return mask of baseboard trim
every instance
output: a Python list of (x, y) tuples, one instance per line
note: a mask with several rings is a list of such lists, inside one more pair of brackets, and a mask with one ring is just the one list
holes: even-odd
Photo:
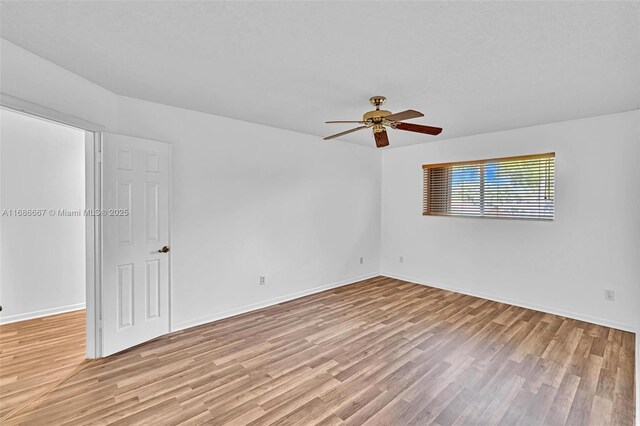
[(271, 306), (288, 301), (296, 299), (324, 291), (352, 284), (368, 279), (380, 276), (379, 272), (354, 277), (328, 284), (292, 293), (252, 304), (246, 305), (233, 309), (217, 313), (194, 320), (181, 323), (171, 326), (171, 332), (178, 331), (208, 323), (231, 317)]
[(47, 316), (70, 312), (85, 309), (85, 303), (76, 304), (53, 308), (8, 316), (0, 316), (0, 323), (1, 325), (22, 321), (39, 318)]
[(417, 278), (390, 273), (381, 272), (381, 275), (387, 277), (426, 286), (432, 287), (489, 300), (543, 312), (568, 318), (574, 319), (604, 326), (634, 333), (637, 333), (637, 327), (629, 324), (609, 320), (564, 310), (545, 307), (513, 299), (501, 297), (496, 295), (482, 292), (468, 290), (440, 284), (427, 283)]

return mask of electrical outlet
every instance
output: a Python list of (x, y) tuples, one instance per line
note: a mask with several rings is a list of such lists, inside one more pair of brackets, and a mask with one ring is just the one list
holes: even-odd
[(403, 263), (404, 261), (403, 256), (400, 256), (399, 259), (399, 263)]
[(266, 277), (264, 276), (260, 276), (259, 280), (259, 284), (262, 285), (266, 285)]
[(605, 300), (610, 301), (614, 301), (615, 299), (615, 291), (610, 289), (606, 289), (605, 292)]
[(365, 263), (364, 262), (364, 258), (362, 257), (360, 257), (359, 262), (361, 264)]

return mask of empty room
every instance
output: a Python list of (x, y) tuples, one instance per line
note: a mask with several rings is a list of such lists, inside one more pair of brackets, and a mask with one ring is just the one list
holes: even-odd
[(640, 315), (640, 2), (594, 1), (0, 1), (0, 423), (8, 425), (588, 425), (636, 425)]

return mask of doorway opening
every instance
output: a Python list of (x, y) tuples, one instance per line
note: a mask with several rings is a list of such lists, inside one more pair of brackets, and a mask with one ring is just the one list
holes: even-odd
[[(90, 364), (90, 360), (115, 353), (170, 332), (170, 209), (171, 203), (170, 182), (171, 146), (167, 143), (104, 132), (100, 125), (0, 93), (0, 296), (0, 361), (1, 367), (0, 423), (24, 409)], [(61, 230), (46, 229), (47, 222), (51, 226), (65, 224), (74, 227)], [(70, 144), (76, 144), (72, 154), (64, 154)], [(105, 269), (107, 286), (103, 287)], [(5, 368), (10, 361), (14, 367)], [(30, 333), (31, 341), (23, 333)]]
[(77, 370), (86, 359), (87, 351), (87, 229), (86, 213), (87, 199), (86, 159), (87, 137), (93, 138), (92, 132), (2, 107), (0, 111), (0, 247), (0, 352), (2, 391), (0, 395), (0, 419), (4, 418), (54, 384)]

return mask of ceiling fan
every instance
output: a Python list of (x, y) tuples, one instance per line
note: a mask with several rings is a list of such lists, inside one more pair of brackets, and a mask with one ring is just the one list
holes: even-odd
[(372, 128), (375, 141), (377, 147), (381, 148), (389, 145), (389, 142), (385, 126), (395, 129), (432, 135), (438, 135), (443, 129), (441, 128), (402, 122), (403, 120), (421, 117), (425, 115), (415, 110), (408, 110), (394, 114), (386, 110), (380, 110), (380, 106), (387, 100), (382, 96), (373, 96), (369, 101), (376, 108), (364, 114), (362, 120), (346, 121), (328, 121), (325, 123), (357, 123), (363, 125), (358, 127), (345, 131), (323, 138), (325, 141), (367, 128)]

